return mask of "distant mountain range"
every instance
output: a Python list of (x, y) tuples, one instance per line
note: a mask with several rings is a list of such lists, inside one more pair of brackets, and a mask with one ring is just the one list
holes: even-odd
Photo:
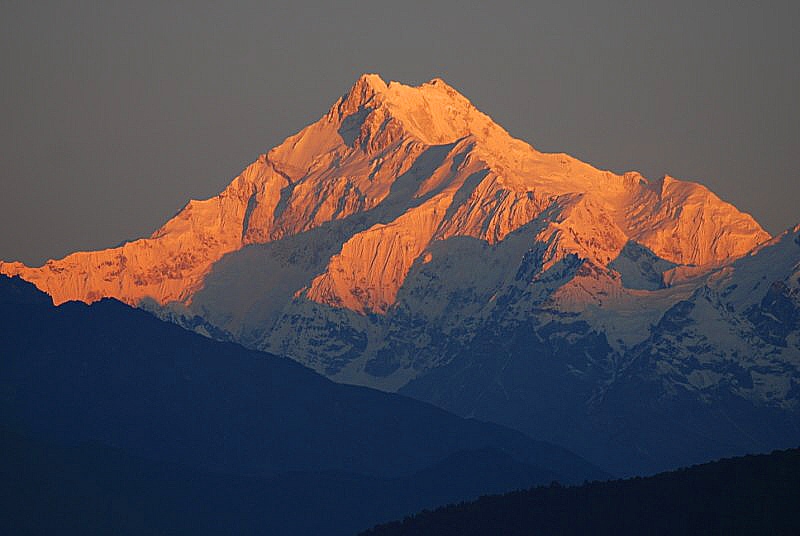
[(500, 496), (487, 496), (473, 502), (443, 507), (431, 512), (425, 512), (363, 532), (361, 536), (482, 536), (496, 534), (507, 536), (524, 536), (535, 534), (586, 535), (617, 535), (621, 534), (684, 535), (730, 534), (745, 535), (794, 535), (800, 533), (800, 511), (796, 506), (800, 500), (800, 448), (763, 455), (726, 459), (645, 478), (588, 483), (578, 487), (550, 486), (515, 492)]
[(322, 118), (258, 158), (214, 198), (190, 203), (150, 237), (104, 251), (75, 253), (37, 268), (0, 261), (0, 272), (28, 279), (58, 302), (113, 297), (212, 337), (291, 357), (334, 380), (404, 393), (460, 414), (498, 422), (566, 446), (619, 475), (653, 472), (718, 457), (797, 445), (800, 432), (800, 226), (772, 238), (751, 218), (698, 184), (669, 177), (649, 180), (634, 172), (619, 175), (596, 169), (566, 154), (545, 154), (514, 138), (439, 78), (415, 88), (365, 74)]
[(3, 533), (149, 533), (350, 534), (382, 521), (447, 502), (557, 480), (573, 482), (606, 477), (606, 473), (563, 448), (533, 440), (520, 433), (497, 425), (464, 419), (424, 403), (362, 387), (336, 384), (291, 360), (208, 339), (111, 299), (88, 305), (72, 302), (56, 307), (30, 283), (0, 275), (0, 453), (0, 492), (4, 505), (0, 528)]
[(557, 480), (575, 482), (607, 474), (563, 448), (537, 441), (501, 426), (460, 418), (424, 403), (366, 388), (335, 384), (293, 361), (202, 337), (110, 299), (93, 304), (69, 303), (56, 307), (29, 283), (0, 276), (0, 338), (4, 353), (0, 365), (0, 492), (5, 504), (0, 530), (5, 533), (122, 533), (264, 534), (349, 534), (377, 523), (451, 501)]

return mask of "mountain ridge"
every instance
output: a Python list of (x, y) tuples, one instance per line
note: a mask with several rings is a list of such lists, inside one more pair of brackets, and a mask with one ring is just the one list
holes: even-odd
[[(380, 241), (384, 234), (374, 224), (394, 224), (410, 237), (397, 245), (404, 253), (380, 252), (396, 269), (390, 280), (371, 281), (365, 267), (347, 267), (354, 279), (366, 278), (367, 288), (390, 287), (389, 292), (363, 300), (352, 297), (353, 281), (335, 281), (336, 264), (329, 267), (327, 277), (311, 284), (310, 298), (340, 304), (355, 310), (386, 312), (410, 265), (431, 241), (466, 235), (496, 243), (552, 206), (561, 214), (537, 239), (555, 241), (560, 249), (585, 255), (605, 266), (630, 238), (667, 260), (681, 264), (719, 264), (742, 255), (770, 237), (750, 216), (742, 214), (701, 186), (666, 177), (652, 184), (635, 172), (619, 176), (599, 171), (565, 154), (545, 154), (512, 137), (440, 78), (414, 88), (394, 82), (387, 84), (378, 75), (365, 75), (321, 118), (252, 163), (217, 196), (205, 201), (192, 201), (148, 238), (130, 241), (119, 248), (93, 252), (76, 253), (33, 269), (18, 263), (0, 263), (0, 273), (23, 276), (53, 296), (56, 303), (74, 299), (90, 302), (107, 295), (134, 305), (147, 296), (162, 305), (172, 301), (189, 304), (217, 260), (250, 244), (265, 243), (305, 232), (327, 223), (372, 211), (394, 197), (404, 205), (397, 218), (380, 217), (355, 240)], [(592, 230), (588, 244), (574, 238), (580, 230), (593, 227), (609, 227), (611, 235)], [(421, 184), (400, 184), (405, 173), (426, 174)], [(553, 251), (553, 263), (563, 254)], [(678, 236), (678, 244), (665, 244)], [(620, 199), (632, 205), (623, 209)], [(612, 196), (615, 207), (607, 205)]]
[(800, 530), (800, 518), (794, 505), (800, 497), (796, 481), (800, 474), (800, 449), (795, 448), (763, 455), (723, 459), (645, 478), (586, 483), (582, 486), (565, 487), (558, 485), (518, 491), (499, 496), (485, 496), (476, 501), (450, 505), (418, 514), (362, 532), (361, 536), (395, 536), (424, 534), (428, 536), (461, 536), (490, 534), (525, 535), (533, 533), (584, 534), (747, 534), (793, 534)]
[(446, 502), (558, 479), (574, 482), (608, 475), (562, 447), (535, 440), (499, 425), (464, 419), (417, 400), (364, 388), (336, 384), (291, 360), (202, 337), (109, 298), (90, 305), (74, 302), (53, 306), (48, 297), (21, 279), (0, 276), (0, 339), (4, 358), (0, 360), (0, 492), (7, 501), (1, 525), (6, 532), (35, 534), (70, 533), (215, 533), (231, 531), (244, 534), (348, 534), (382, 520)]

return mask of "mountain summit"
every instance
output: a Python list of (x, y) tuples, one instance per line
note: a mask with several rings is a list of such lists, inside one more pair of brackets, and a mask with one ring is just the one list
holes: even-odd
[(800, 256), (796, 230), (772, 240), (755, 220), (700, 185), (667, 176), (652, 181), (633, 171), (622, 175), (597, 169), (564, 153), (546, 154), (511, 136), (440, 78), (414, 88), (365, 74), (318, 120), (259, 157), (214, 198), (191, 202), (153, 235), (109, 250), (76, 253), (36, 268), (0, 261), (0, 273), (22, 276), (59, 302), (114, 297), (203, 333), (293, 358), (336, 380), (403, 392), (465, 415), (494, 420), (567, 446), (619, 473), (664, 469), (755, 449), (789, 446), (786, 419), (797, 419), (800, 396), (800, 294), (796, 278)]

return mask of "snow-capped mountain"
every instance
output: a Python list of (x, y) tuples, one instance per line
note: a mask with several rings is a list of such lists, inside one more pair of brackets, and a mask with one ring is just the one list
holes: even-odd
[[(529, 308), (527, 318), (515, 313), (490, 314), (467, 343), (445, 349), (447, 363), (409, 383), (400, 390), (462, 414), (504, 423), (576, 448), (620, 474), (647, 472), (732, 454), (763, 451), (800, 442), (800, 225), (732, 263), (658, 290), (617, 289), (616, 293), (597, 291), (598, 302), (581, 308), (568, 301), (558, 301), (563, 286)], [(597, 288), (607, 275), (599, 272), (587, 273), (581, 265), (569, 283)]]
[[(773, 240), (755, 221), (698, 184), (669, 177), (651, 181), (634, 172), (619, 175), (597, 169), (566, 154), (545, 154), (510, 135), (439, 78), (415, 88), (365, 74), (321, 119), (258, 158), (215, 198), (192, 202), (150, 237), (104, 251), (76, 253), (33, 269), (17, 263), (0, 263), (0, 272), (24, 277), (52, 296), (55, 302), (115, 297), (212, 336), (291, 357), (336, 380), (404, 392), (466, 414), (498, 421), (567, 445), (615, 471), (653, 470), (730, 453), (800, 441), (797, 423), (800, 373), (797, 228)], [(679, 406), (699, 421), (683, 443), (674, 438), (671, 411)], [(730, 424), (702, 431), (705, 408), (723, 412)], [(678, 444), (668, 452), (665, 436)]]

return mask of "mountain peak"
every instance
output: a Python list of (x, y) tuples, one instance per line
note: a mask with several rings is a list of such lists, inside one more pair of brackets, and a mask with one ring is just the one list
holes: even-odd
[(469, 100), (439, 77), (417, 86), (410, 86), (394, 81), (387, 83), (377, 74), (363, 74), (351, 88), (331, 109), (329, 118), (338, 122), (348, 122), (348, 128), (352, 128), (354, 121), (374, 123), (373, 127), (385, 127), (391, 123), (401, 131), (429, 145), (449, 144), (470, 135), (484, 141), (494, 137), (504, 144), (511, 143), (511, 137), (489, 117), (475, 108)]
[(378, 74), (365, 73), (359, 77), (352, 87), (348, 91), (332, 108), (331, 112), (336, 111), (339, 117), (347, 117), (357, 112), (370, 104), (374, 100), (375, 96), (384, 92), (388, 89), (386, 84)]
[(388, 88), (387, 83), (382, 79), (380, 75), (373, 73), (365, 73), (359, 77), (348, 93), (348, 97), (361, 97), (362, 101), (371, 99), (375, 94), (384, 93)]
[(378, 73), (364, 73), (359, 77), (345, 96), (345, 100), (361, 97), (362, 104), (376, 94), (387, 94), (393, 97), (396, 97), (401, 95), (408, 96), (408, 90), (412, 90), (425, 93), (436, 92), (443, 92), (451, 97), (466, 101), (468, 100), (457, 90), (440, 77), (435, 77), (428, 81), (423, 83), (418, 86), (411, 86), (395, 81), (386, 82)]
[(386, 89), (387, 85), (380, 75), (376, 73), (363, 73), (359, 78), (356, 83), (356, 85), (362, 84), (366, 84), (376, 89)]
[(426, 84), (437, 86), (440, 85), (444, 85), (450, 87), (442, 78), (436, 77), (432, 79)]

